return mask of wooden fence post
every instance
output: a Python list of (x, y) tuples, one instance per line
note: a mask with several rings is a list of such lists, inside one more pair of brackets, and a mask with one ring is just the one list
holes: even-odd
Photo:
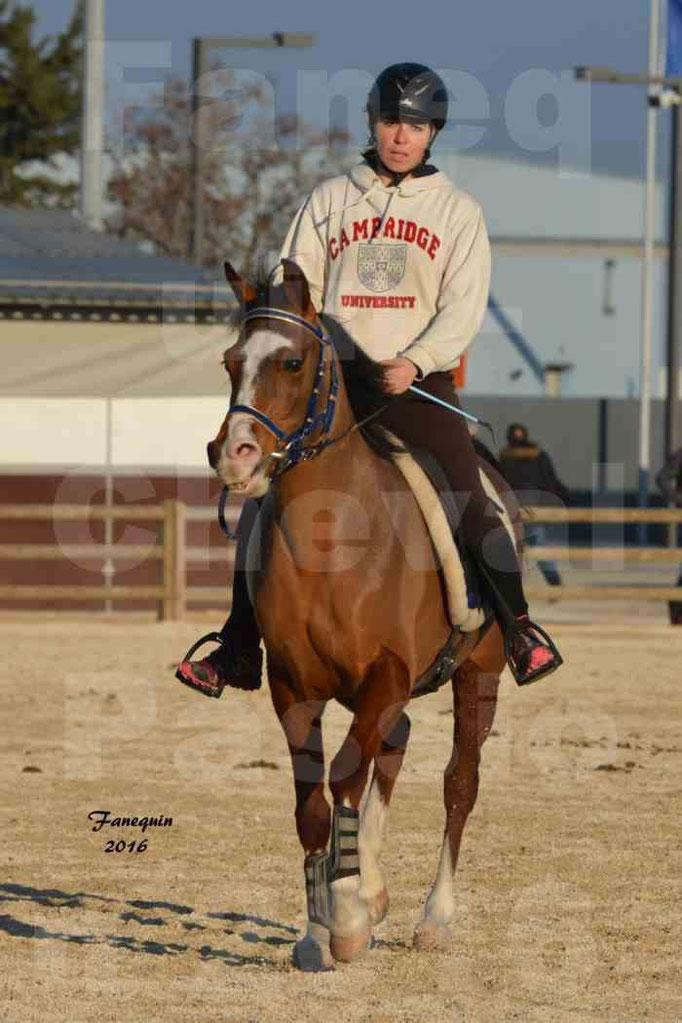
[(164, 501), (163, 540), (163, 596), (160, 606), (160, 616), (162, 620), (178, 621), (184, 618), (186, 610), (186, 505), (178, 500), (173, 499)]

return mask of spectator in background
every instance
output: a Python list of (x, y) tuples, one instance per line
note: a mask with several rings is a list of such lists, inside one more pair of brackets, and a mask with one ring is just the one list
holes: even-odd
[[(514, 491), (521, 494), (522, 501), (538, 505), (557, 503), (552, 498), (558, 498), (566, 506), (570, 501), (570, 492), (557, 476), (550, 456), (537, 444), (530, 441), (527, 428), (521, 423), (511, 423), (507, 430), (507, 445), (500, 452), (500, 463), (503, 475)], [(530, 547), (547, 544), (547, 532), (545, 526), (539, 523), (528, 523), (526, 529), (526, 539)], [(552, 561), (539, 561), (538, 565), (547, 583), (552, 586), (561, 585), (561, 579), (556, 563)]]
[[(682, 508), (682, 447), (678, 449), (670, 455), (665, 464), (660, 470), (656, 477), (656, 483), (663, 495), (670, 502)], [(669, 612), (671, 624), (682, 625), (682, 601), (669, 601)], [(680, 568), (676, 586), (682, 587), (682, 567)]]

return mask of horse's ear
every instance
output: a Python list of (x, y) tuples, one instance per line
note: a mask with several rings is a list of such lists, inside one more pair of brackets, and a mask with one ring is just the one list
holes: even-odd
[(235, 295), (241, 304), (245, 306), (256, 299), (258, 293), (252, 284), (244, 278), (234, 269), (230, 263), (226, 261), (224, 264), (225, 276)]
[(283, 269), (283, 285), (287, 296), (296, 311), (304, 316), (314, 312), (310, 296), (309, 286), (305, 275), (299, 266), (291, 260), (283, 258), (281, 262)]

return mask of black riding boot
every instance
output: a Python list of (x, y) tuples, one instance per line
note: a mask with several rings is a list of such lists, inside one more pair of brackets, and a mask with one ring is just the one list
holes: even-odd
[(503, 632), (507, 662), (518, 685), (525, 685), (551, 673), (563, 663), (562, 657), (549, 635), (529, 618), (528, 607), (523, 591), (520, 571), (514, 547), (506, 529), (499, 528), (488, 533), (480, 550), (471, 550), (486, 591), (492, 602), (498, 624)]
[[(259, 502), (253, 500), (245, 502), (237, 530), (237, 538), (231, 612), (221, 631), (207, 634), (191, 647), (176, 672), (175, 678), (207, 696), (220, 697), (225, 685), (244, 690), (255, 690), (261, 687), (262, 663), (262, 653), (260, 647), (260, 635), (253, 608), (248, 591), (246, 557), (249, 539), (258, 516)], [(192, 656), (200, 646), (209, 641), (217, 642), (219, 647), (200, 661), (192, 661)]]

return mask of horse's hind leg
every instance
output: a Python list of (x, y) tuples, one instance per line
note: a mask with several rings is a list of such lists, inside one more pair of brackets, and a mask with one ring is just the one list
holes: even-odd
[(403, 762), (410, 731), (410, 719), (403, 713), (389, 735), (382, 742), (380, 750), (376, 757), (372, 780), (360, 821), (359, 848), (361, 879), (360, 896), (367, 905), (370, 921), (374, 925), (382, 921), (388, 912), (389, 900), (384, 877), (379, 861), (390, 800), (397, 777)]
[[(446, 824), (437, 877), (427, 899), (423, 917), (415, 929), (414, 942), (416, 948), (446, 947), (452, 939), (450, 924), (455, 914), (454, 877), (464, 826), (477, 798), (479, 774), (480, 749), (491, 728), (496, 706), (499, 677), (504, 661), (500, 643), (500, 655), (478, 658), (478, 664), (470, 657), (457, 671), (453, 679), (454, 715), (454, 740), (452, 756), (444, 774), (444, 799), (446, 814)], [(491, 637), (491, 655), (497, 653)]]

